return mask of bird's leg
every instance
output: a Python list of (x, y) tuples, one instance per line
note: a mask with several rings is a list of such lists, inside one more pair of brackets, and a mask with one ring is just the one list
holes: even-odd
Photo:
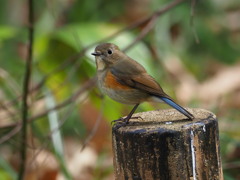
[(126, 118), (123, 119), (123, 120), (127, 125), (128, 123), (131, 118), (133, 114), (136, 110), (139, 105), (140, 104), (136, 104)]
[[(136, 110), (139, 105), (140, 104), (136, 104), (131, 111), (127, 116), (126, 118), (122, 118), (112, 121), (112, 123), (121, 121), (127, 124), (128, 124), (129, 120), (131, 119), (133, 114)], [(137, 116), (136, 118), (138, 118)]]

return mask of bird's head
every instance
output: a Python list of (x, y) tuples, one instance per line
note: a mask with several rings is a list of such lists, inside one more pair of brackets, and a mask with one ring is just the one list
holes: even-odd
[(95, 48), (95, 52), (91, 53), (91, 54), (95, 56), (97, 67), (98, 70), (102, 70), (112, 65), (116, 62), (122, 59), (121, 56), (124, 54), (120, 51), (119, 47), (114, 44), (110, 43), (104, 43), (99, 45)]

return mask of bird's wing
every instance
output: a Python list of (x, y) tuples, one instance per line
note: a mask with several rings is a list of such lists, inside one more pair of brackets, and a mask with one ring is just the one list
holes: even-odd
[(113, 71), (119, 74), (124, 75), (124, 74), (127, 75), (133, 75), (140, 74), (146, 72), (145, 68), (140, 64), (136, 61), (127, 56), (126, 55), (126, 59), (121, 60), (117, 62), (113, 65), (111, 69), (113, 69)]
[(111, 69), (111, 73), (115, 76), (118, 82), (124, 85), (127, 85), (131, 87), (145, 92), (149, 94), (157, 96), (161, 96), (170, 98), (162, 89), (158, 83), (156, 82), (154, 78), (147, 74), (147, 73), (143, 66), (138, 63), (135, 61), (122, 61), (122, 62), (117, 65), (118, 66), (113, 66)]
[[(132, 64), (128, 62), (124, 62), (124, 63), (118, 65), (116, 69), (114, 66), (111, 68), (111, 72), (115, 77), (120, 84), (129, 86), (133, 88), (137, 89), (146, 93), (157, 97), (183, 114), (190, 119), (194, 119), (194, 116), (189, 112), (185, 109), (176, 103), (164, 92), (160, 86), (155, 80), (154, 78), (147, 74), (146, 70), (141, 66), (137, 68), (133, 65), (137, 65), (136, 64)], [(143, 70), (139, 69), (142, 68)]]

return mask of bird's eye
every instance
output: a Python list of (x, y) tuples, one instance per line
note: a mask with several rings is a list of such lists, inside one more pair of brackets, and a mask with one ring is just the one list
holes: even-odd
[(107, 52), (108, 54), (112, 54), (113, 53), (112, 50), (109, 49)]

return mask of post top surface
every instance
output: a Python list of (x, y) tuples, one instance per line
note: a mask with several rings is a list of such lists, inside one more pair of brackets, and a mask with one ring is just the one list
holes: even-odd
[(130, 120), (129, 124), (116, 123), (113, 127), (118, 129), (118, 131), (130, 132), (134, 132), (138, 131), (141, 132), (152, 131), (156, 130), (159, 131), (159, 128), (167, 130), (175, 130), (177, 131), (183, 128), (188, 129), (197, 126), (201, 126), (205, 129), (205, 125), (209, 123), (210, 121), (215, 120), (216, 122), (216, 115), (209, 111), (203, 109), (195, 108), (185, 108), (196, 117), (193, 121), (192, 121), (188, 119), (183, 115), (174, 109), (169, 109), (150, 111), (138, 113), (134, 113), (133, 117), (140, 117), (135, 119), (130, 119)]

